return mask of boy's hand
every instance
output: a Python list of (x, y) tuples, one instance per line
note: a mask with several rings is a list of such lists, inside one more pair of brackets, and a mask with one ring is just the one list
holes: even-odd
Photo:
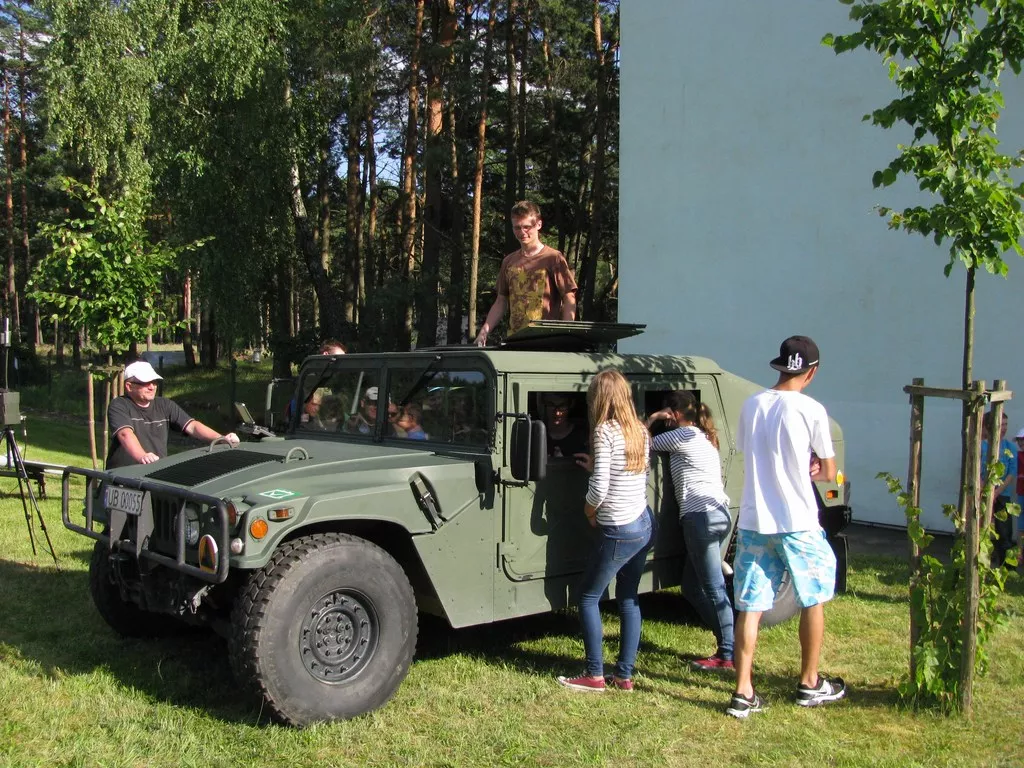
[(589, 453), (576, 453), (574, 456), (576, 460), (576, 464), (588, 472), (593, 472), (593, 459)]

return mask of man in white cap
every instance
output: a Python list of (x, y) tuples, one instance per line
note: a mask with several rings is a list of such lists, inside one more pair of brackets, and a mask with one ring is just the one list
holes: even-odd
[(190, 437), (209, 442), (224, 437), (232, 447), (240, 441), (235, 433), (223, 435), (187, 415), (185, 411), (170, 399), (157, 396), (157, 381), (163, 379), (147, 361), (136, 361), (125, 367), (125, 395), (114, 399), (109, 406), (108, 416), (111, 438), (105, 465), (107, 470), (135, 464), (150, 464), (167, 455), (168, 435), (171, 427)]

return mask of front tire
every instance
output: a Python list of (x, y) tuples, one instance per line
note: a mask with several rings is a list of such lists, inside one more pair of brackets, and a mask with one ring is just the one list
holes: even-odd
[(351, 718), (383, 706), (388, 701), (408, 672), (415, 648), (418, 616), (413, 592), (403, 569), (386, 551), (365, 540), (338, 532), (300, 538), (282, 545), (263, 569), (253, 573), (232, 614), (231, 664), (239, 681), (255, 688), (279, 720), (298, 727), (319, 721)]
[[(180, 633), (186, 628), (185, 624), (173, 616), (143, 610), (132, 602), (124, 600), (111, 563), (111, 551), (109, 546), (98, 541), (94, 547), (89, 566), (89, 584), (91, 596), (99, 614), (114, 631), (126, 638), (151, 638)], [(123, 567), (129, 572), (124, 575), (129, 578), (138, 577), (136, 563), (126, 556), (123, 560)]]

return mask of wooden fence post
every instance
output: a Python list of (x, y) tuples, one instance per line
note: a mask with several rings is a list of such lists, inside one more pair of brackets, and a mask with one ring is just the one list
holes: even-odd
[(960, 711), (969, 717), (972, 713), (974, 673), (975, 669), (979, 599), (979, 519), (981, 467), (980, 455), (981, 443), (981, 425), (985, 402), (985, 382), (979, 380), (972, 384), (969, 405), (968, 447), (963, 514), (965, 557), (964, 581), (965, 595), (964, 613), (961, 621), (962, 647), (958, 703)]
[[(992, 398), (992, 413), (993, 433), (989, 437), (988, 465), (998, 462), (1005, 462), (1005, 458), (1001, 454), (1001, 423), (1004, 406), (1003, 400), (999, 398)], [(995, 496), (994, 492), (995, 488), (986, 483), (983, 487), (983, 493), (981, 510), (982, 514), (979, 515), (979, 527), (983, 531), (992, 524)], [(1005, 380), (997, 380), (993, 382), (992, 392), (1003, 392), (1006, 388)], [(988, 478), (989, 467), (985, 465), (982, 469), (983, 477)]]
[[(920, 486), (922, 466), (922, 455), (924, 404), (924, 396), (919, 394), (911, 394), (910, 399), (911, 407), (910, 430), (910, 454), (907, 484), (907, 492), (910, 506), (916, 509), (920, 508)], [(915, 540), (910, 537), (909, 542), (910, 550), (909, 557), (910, 561), (909, 594), (911, 599), (910, 622), (910, 656), (909, 667), (911, 680), (916, 680), (916, 665), (914, 653), (920, 636), (920, 631), (913, 607), (913, 594), (919, 580), (920, 562), (920, 550)], [(924, 378), (913, 378), (913, 386), (924, 386)], [(915, 518), (920, 522), (920, 515), (917, 511)]]
[(87, 388), (88, 427), (90, 454), (92, 462), (92, 469), (98, 469), (96, 444), (95, 421), (94, 382), (91, 366), (87, 372), (87, 380), (86, 384)]

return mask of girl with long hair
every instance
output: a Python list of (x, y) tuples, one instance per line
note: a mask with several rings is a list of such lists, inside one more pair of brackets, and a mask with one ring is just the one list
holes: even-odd
[(653, 450), (668, 453), (671, 473), (687, 554), (683, 577), (684, 593), (713, 632), (718, 642), (714, 656), (692, 660), (691, 667), (699, 671), (733, 670), (734, 622), (733, 607), (728, 596), (721, 561), (721, 547), (731, 529), (729, 502), (722, 480), (717, 431), (709, 408), (688, 391), (674, 391), (667, 396), (665, 408), (652, 414), (647, 420), (648, 428), (656, 421), (666, 421), (675, 428), (653, 437)]
[[(649, 466), (649, 435), (636, 413), (629, 383), (618, 371), (607, 369), (597, 373), (591, 383), (587, 395), (591, 432), (591, 452), (576, 454), (578, 464), (592, 473), (584, 509), (589, 523), (599, 531), (599, 542), (581, 581), (579, 604), (586, 660), (584, 675), (571, 678), (559, 677), (558, 681), (569, 689), (602, 693), (609, 684), (622, 690), (633, 690), (632, 678), (641, 632), (641, 619), (637, 596), (639, 583), (652, 541), (655, 520), (646, 500), (647, 478)], [(604, 675), (601, 618), (598, 603), (613, 577), (617, 580), (615, 594), (620, 616), (620, 649), (614, 673), (607, 681)]]

